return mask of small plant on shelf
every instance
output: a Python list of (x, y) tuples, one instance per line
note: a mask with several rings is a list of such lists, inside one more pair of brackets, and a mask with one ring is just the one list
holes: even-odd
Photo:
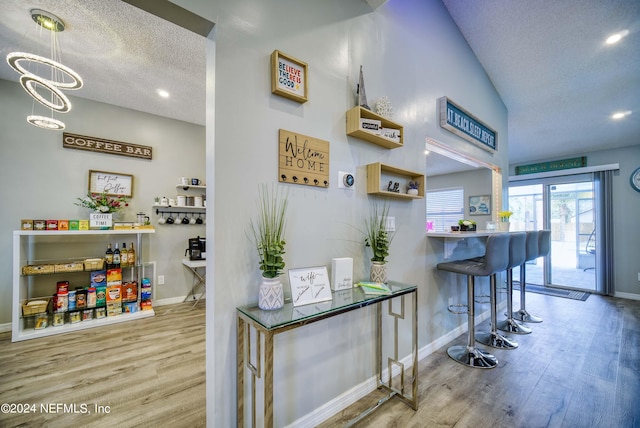
[(463, 219), (458, 221), (459, 226), (461, 231), (475, 231), (476, 229), (476, 222), (472, 220), (469, 220)]
[(90, 193), (84, 198), (77, 198), (78, 201), (75, 205), (90, 209), (99, 213), (115, 213), (127, 206), (128, 206), (127, 198), (123, 196), (119, 196), (111, 197), (104, 192), (102, 193)]

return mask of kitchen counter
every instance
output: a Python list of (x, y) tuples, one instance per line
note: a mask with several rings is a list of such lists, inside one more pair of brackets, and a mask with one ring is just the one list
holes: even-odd
[(426, 235), (429, 238), (444, 238), (443, 261), (448, 261), (478, 256), (484, 254), (484, 238), (494, 234), (505, 233), (510, 233), (497, 230), (478, 230), (476, 231), (438, 232), (427, 232)]

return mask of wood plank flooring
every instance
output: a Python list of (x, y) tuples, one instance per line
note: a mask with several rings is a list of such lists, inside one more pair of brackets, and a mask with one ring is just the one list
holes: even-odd
[[(525, 336), (512, 335), (521, 346), (512, 351), (488, 349), (499, 359), (499, 366), (491, 370), (472, 369), (455, 362), (446, 355), (446, 346), (419, 362), (419, 409), (415, 412), (398, 400), (391, 400), (355, 426), (362, 427), (501, 427), (632, 428), (640, 425), (640, 302), (593, 295), (585, 302), (537, 294), (527, 293), (527, 307), (530, 312), (543, 317), (544, 323), (530, 325), (534, 333)], [(377, 390), (319, 426), (325, 428), (341, 426), (360, 412), (374, 404), (383, 394)], [(451, 343), (466, 344), (466, 333)], [(484, 331), (490, 327), (486, 320), (476, 331)], [(516, 291), (514, 298), (514, 308), (519, 304)]]
[[(640, 302), (591, 295), (586, 302), (528, 293), (527, 300), (530, 311), (545, 318), (542, 324), (532, 324), (532, 335), (514, 336), (521, 346), (513, 351), (493, 350), (499, 361), (499, 367), (492, 370), (474, 370), (456, 363), (445, 354), (446, 346), (419, 362), (419, 409), (416, 413), (398, 400), (392, 400), (357, 425), (361, 427), (590, 427), (623, 428), (640, 427)], [(0, 334), (0, 403), (39, 403), (88, 404), (91, 414), (55, 413), (0, 414), (0, 427), (106, 427), (196, 427), (205, 425), (205, 304), (201, 301), (193, 311), (190, 303), (156, 308), (156, 317), (84, 331), (11, 344), (9, 332)], [(376, 391), (322, 424), (323, 428), (340, 426), (376, 401), (382, 394)], [(94, 404), (110, 407), (110, 414), (96, 414)], [(465, 342), (464, 335), (454, 340), (457, 345)], [(477, 330), (489, 328), (485, 321)], [(421, 313), (421, 324), (429, 314)]]
[[(36, 404), (36, 412), (28, 414), (12, 414), (0, 413), (0, 427), (169, 427), (197, 427), (205, 425), (205, 305), (203, 300), (192, 310), (193, 303), (155, 307), (155, 317), (77, 332), (13, 343), (8, 332), (0, 334), (0, 403)], [(40, 404), (54, 404), (53, 410), (59, 413), (41, 412)], [(108, 406), (109, 413), (97, 413), (94, 405)], [(67, 409), (54, 407), (57, 403), (77, 406)]]

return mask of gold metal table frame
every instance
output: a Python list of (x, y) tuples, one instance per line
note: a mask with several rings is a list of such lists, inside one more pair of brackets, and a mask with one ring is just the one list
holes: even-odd
[[(347, 426), (354, 424), (368, 415), (393, 397), (397, 397), (416, 411), (418, 406), (417, 393), (417, 286), (391, 281), (388, 284), (393, 293), (389, 295), (366, 296), (359, 287), (332, 292), (332, 301), (295, 307), (288, 301), (283, 308), (275, 311), (262, 311), (255, 305), (237, 307), (237, 427), (245, 427), (245, 370), (249, 370), (251, 387), (251, 427), (256, 427), (256, 380), (263, 378), (263, 387), (264, 427), (273, 428), (273, 383), (274, 335), (315, 322), (368, 306), (376, 305), (376, 361), (378, 389), (383, 389), (388, 393), (374, 405), (349, 422)], [(410, 375), (405, 378), (405, 366), (398, 354), (399, 320), (405, 320), (405, 299), (410, 296), (412, 305), (411, 358), (412, 365)], [(383, 379), (383, 327), (382, 323), (383, 312), (382, 303), (388, 301), (387, 315), (393, 318), (393, 353), (386, 360), (387, 380)], [(399, 298), (399, 311), (394, 311), (394, 298)], [(253, 341), (255, 349), (252, 353), (251, 327), (255, 330)]]

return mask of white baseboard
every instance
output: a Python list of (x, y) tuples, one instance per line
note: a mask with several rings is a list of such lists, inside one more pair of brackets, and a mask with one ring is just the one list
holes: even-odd
[[(311, 412), (288, 425), (287, 428), (313, 428), (357, 401), (377, 389), (377, 375), (375, 375), (358, 385), (357, 385)], [(427, 357), (463, 333), (467, 331), (467, 323), (464, 323), (445, 335), (426, 345), (418, 350), (418, 361)], [(475, 316), (475, 324), (479, 324), (485, 320), (490, 318), (491, 311), (489, 310)], [(412, 367), (412, 360), (410, 354), (401, 360), (407, 370)], [(502, 302), (499, 306), (499, 310), (506, 309), (506, 302)], [(384, 369), (381, 377), (386, 380), (388, 371)], [(398, 374), (394, 370), (394, 375)]]
[(617, 293), (614, 293), (614, 297), (619, 298), (621, 298), (633, 300), (640, 300), (640, 294), (615, 292)]
[(153, 302), (153, 306), (160, 306), (176, 304), (183, 303), (187, 297), (186, 295), (184, 296), (180, 296), (174, 297), (155, 300)]
[(7, 332), (11, 332), (12, 330), (12, 323), (6, 323), (4, 324), (0, 324), (0, 333)]

